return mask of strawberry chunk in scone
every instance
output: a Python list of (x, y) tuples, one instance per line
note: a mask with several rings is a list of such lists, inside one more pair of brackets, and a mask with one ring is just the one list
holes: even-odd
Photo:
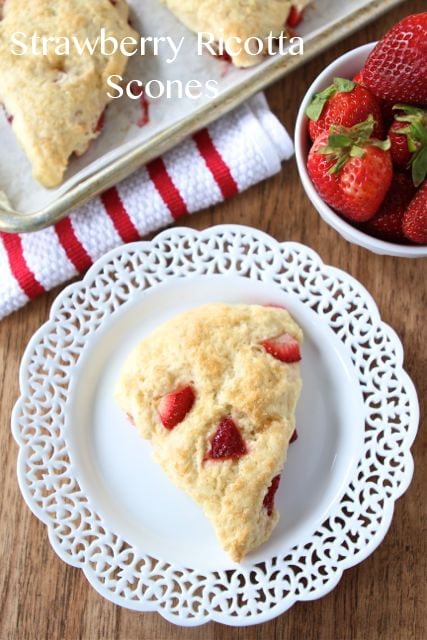
[(193, 406), (195, 399), (195, 394), (191, 386), (185, 386), (169, 393), (161, 398), (159, 405), (158, 411), (161, 422), (166, 429), (172, 429), (184, 420), (184, 419)]

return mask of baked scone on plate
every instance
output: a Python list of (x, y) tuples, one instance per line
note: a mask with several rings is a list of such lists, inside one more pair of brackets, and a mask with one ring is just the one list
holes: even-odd
[[(92, 55), (87, 49), (81, 54), (73, 44), (75, 38), (81, 46), (87, 39), (93, 45), (100, 36), (101, 29), (105, 29), (106, 35), (113, 36), (120, 42), (127, 36), (139, 37), (128, 23), (128, 8), (125, 0), (6, 0), (2, 8), (2, 20), (0, 24), (0, 102), (3, 103), (12, 123), (13, 131), (31, 162), (34, 178), (46, 187), (55, 187), (61, 183), (71, 154), (84, 154), (92, 139), (98, 136), (97, 124), (109, 101), (107, 79), (112, 74), (122, 75), (129, 59), (119, 51), (112, 56), (103, 56), (98, 45)], [(68, 55), (61, 55), (65, 49), (57, 48), (57, 42), (53, 42), (47, 47), (48, 56), (33, 52), (31, 38), (33, 34), (39, 37), (67, 38), (71, 44)], [(28, 48), (23, 55), (15, 55), (12, 51), (23, 52), (23, 46), (13, 45), (12, 35), (20, 32), (18, 40)], [(37, 52), (42, 51), (42, 40), (37, 43)]]
[(154, 457), (175, 485), (187, 492), (202, 508), (214, 527), (218, 540), (234, 561), (240, 561), (246, 554), (269, 538), (280, 516), (273, 503), (290, 440), (295, 428), (295, 411), (301, 388), (300, 366), (303, 332), (284, 308), (254, 305), (210, 304), (185, 312), (162, 325), (136, 347), (125, 364), (116, 388), (116, 400), (143, 438), (151, 440)]
[[(216, 40), (231, 41), (234, 48), (237, 44), (230, 38), (238, 38), (243, 43), (254, 37), (266, 40), (270, 35), (277, 38), (285, 31), (287, 23), (291, 27), (296, 25), (304, 8), (312, 0), (161, 0), (178, 18), (186, 27), (197, 33), (205, 32), (213, 35)], [(263, 54), (253, 55), (253, 50), (250, 54), (243, 49), (237, 55), (231, 55), (232, 61), (237, 67), (247, 67), (257, 64), (262, 60)]]

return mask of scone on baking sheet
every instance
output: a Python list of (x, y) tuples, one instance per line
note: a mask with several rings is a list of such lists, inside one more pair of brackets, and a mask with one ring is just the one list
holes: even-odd
[[(273, 37), (279, 37), (286, 28), (286, 23), (292, 14), (292, 22), (296, 22), (295, 16), (300, 13), (311, 0), (161, 0), (183, 23), (189, 29), (197, 33), (202, 32), (212, 33), (217, 41), (221, 39), (238, 38), (243, 42), (252, 37), (267, 39), (271, 33)], [(243, 50), (237, 55), (231, 56), (234, 64), (239, 67), (248, 67), (259, 63), (263, 55), (251, 55)]]
[[(69, 55), (57, 55), (54, 42), (47, 56), (32, 54), (30, 38), (34, 33), (38, 36), (75, 38), (82, 44), (87, 38), (93, 43), (99, 36), (103, 27), (107, 35), (115, 36), (119, 42), (126, 36), (138, 37), (128, 23), (128, 8), (125, 0), (16, 0), (6, 0), (3, 9), (3, 18), (0, 24), (0, 99), (10, 117), (15, 135), (31, 162), (34, 178), (46, 187), (55, 187), (61, 183), (70, 157), (73, 153), (83, 154), (93, 139), (98, 136), (97, 124), (109, 101), (107, 79), (111, 74), (123, 74), (128, 60), (120, 51), (114, 55), (104, 57), (98, 47), (92, 56), (87, 50), (82, 55), (71, 45)], [(23, 55), (15, 56), (12, 52), (11, 36), (17, 32), (25, 34), (28, 51)]]
[(151, 440), (154, 457), (175, 485), (187, 492), (202, 508), (213, 524), (220, 543), (234, 561), (239, 561), (250, 551), (268, 539), (279, 519), (279, 514), (274, 505), (274, 494), (278, 486), (290, 439), (295, 429), (295, 411), (301, 388), (299, 360), (302, 331), (285, 309), (255, 305), (210, 304), (188, 311), (163, 324), (137, 346), (125, 364), (116, 389), (116, 400), (143, 438)]

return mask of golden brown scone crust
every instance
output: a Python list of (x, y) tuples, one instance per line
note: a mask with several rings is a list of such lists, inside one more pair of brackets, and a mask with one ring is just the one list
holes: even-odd
[(107, 79), (112, 74), (123, 74), (128, 58), (119, 52), (112, 56), (103, 57), (98, 48), (94, 56), (86, 52), (80, 56), (72, 45), (70, 56), (58, 56), (52, 48), (48, 56), (34, 55), (28, 51), (25, 55), (15, 56), (11, 51), (11, 35), (16, 32), (26, 33), (26, 44), (30, 45), (29, 38), (35, 33), (39, 36), (54, 37), (65, 36), (69, 38), (76, 36), (81, 43), (87, 38), (93, 42), (100, 34), (101, 28), (105, 28), (107, 35), (115, 36), (120, 41), (126, 36), (139, 37), (128, 24), (128, 8), (125, 0), (116, 0), (114, 5), (108, 0), (7, 0), (4, 6), (3, 19), (0, 23), (0, 100), (13, 118), (13, 131), (32, 164), (34, 178), (46, 187), (54, 187), (61, 183), (70, 157), (74, 153), (81, 154), (85, 152), (91, 140), (97, 136), (96, 124), (109, 101)]
[[(152, 442), (154, 457), (174, 483), (189, 494), (203, 509), (212, 522), (220, 543), (235, 561), (239, 561), (251, 550), (268, 539), (279, 518), (277, 509), (269, 516), (262, 503), (274, 476), (281, 472), (285, 460), (289, 440), (295, 428), (295, 410), (301, 387), (299, 364), (286, 364), (269, 355), (260, 344), (262, 340), (288, 333), (302, 343), (302, 331), (286, 310), (255, 305), (234, 305), (212, 304), (197, 308), (175, 317), (157, 329), (136, 347), (125, 364), (116, 389), (116, 398), (120, 407), (132, 417), (140, 435)], [(205, 460), (212, 437), (223, 416), (231, 416), (239, 428), (249, 452), (237, 460)], [(190, 383), (197, 395), (193, 407), (182, 422), (170, 431), (162, 425), (157, 411), (160, 397)]]
[[(255, 36), (265, 39), (272, 33), (274, 37), (278, 37), (283, 31), (292, 6), (303, 9), (311, 0), (161, 0), (189, 29), (195, 32), (208, 32), (214, 34), (216, 41), (221, 38), (238, 37), (245, 41), (250, 37)], [(243, 50), (239, 55), (232, 56), (233, 63), (239, 67), (247, 67), (252, 66), (260, 62), (262, 55), (250, 55)]]

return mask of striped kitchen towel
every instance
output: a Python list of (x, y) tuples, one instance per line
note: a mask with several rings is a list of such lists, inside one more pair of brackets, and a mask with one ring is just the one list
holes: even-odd
[(188, 214), (198, 211), (230, 197), (279, 171), (283, 160), (288, 159), (293, 153), (292, 142), (285, 129), (271, 112), (263, 95), (258, 95), (242, 106), (196, 134), (162, 157), (151, 162), (114, 188), (79, 208), (52, 227), (29, 234), (0, 234), (0, 319), (46, 291), (82, 273), (109, 250), (123, 243), (131, 242), (155, 230), (166, 226)]

